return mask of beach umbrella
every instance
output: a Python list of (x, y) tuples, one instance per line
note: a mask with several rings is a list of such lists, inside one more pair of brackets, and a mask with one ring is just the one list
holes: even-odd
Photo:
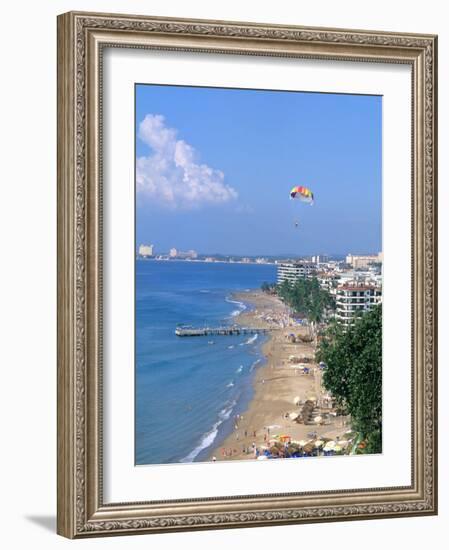
[(319, 440), (315, 441), (315, 447), (318, 448), (322, 447), (324, 445), (324, 441), (322, 440)]
[(336, 445), (335, 441), (333, 441), (331, 440), (326, 443), (323, 449), (325, 451), (330, 451), (334, 450)]

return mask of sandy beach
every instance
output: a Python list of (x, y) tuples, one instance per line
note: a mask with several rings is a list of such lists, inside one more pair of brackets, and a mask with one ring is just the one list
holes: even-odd
[[(270, 438), (281, 435), (287, 435), (296, 441), (313, 439), (319, 437), (331, 439), (342, 438), (350, 428), (347, 418), (333, 415), (326, 399), (325, 391), (321, 383), (321, 371), (314, 362), (314, 352), (313, 343), (300, 341), (301, 336), (306, 339), (309, 335), (309, 329), (293, 322), (290, 318), (286, 307), (277, 297), (258, 291), (235, 293), (232, 298), (251, 305), (251, 309), (238, 316), (237, 321), (240, 325), (262, 328), (273, 328), (272, 333), (262, 349), (267, 362), (257, 370), (254, 379), (254, 396), (247, 410), (234, 418), (234, 430), (219, 447), (214, 449), (209, 458), (218, 460), (240, 460), (255, 459), (256, 450), (270, 446)], [(327, 419), (322, 422), (298, 423), (289, 416), (299, 413), (305, 402), (310, 399), (316, 400), (315, 415)], [(298, 358), (303, 362), (301, 368), (298, 362)]]

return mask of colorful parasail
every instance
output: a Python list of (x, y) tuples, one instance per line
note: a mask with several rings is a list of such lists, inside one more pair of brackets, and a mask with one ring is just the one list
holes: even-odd
[(296, 186), (291, 189), (290, 193), (290, 197), (293, 199), (298, 199), (304, 202), (311, 204), (313, 204), (314, 199), (314, 195), (310, 189), (303, 186)]

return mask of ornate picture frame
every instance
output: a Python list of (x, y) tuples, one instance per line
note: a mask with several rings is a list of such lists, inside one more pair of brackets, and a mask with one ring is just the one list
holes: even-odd
[[(71, 538), (112, 535), (241, 527), (427, 515), (437, 514), (437, 139), (437, 36), (429, 35), (282, 26), (245, 23), (70, 12), (58, 17), (58, 510), (57, 530), (59, 534)], [(102, 58), (105, 48), (124, 48), (211, 53), (359, 62), (372, 62), (409, 65), (412, 76), (412, 171), (412, 267), (412, 386), (410, 390), (412, 405), (411, 485), (397, 487), (238, 496), (153, 501), (150, 493), (146, 502), (105, 503), (103, 496), (103, 326), (103, 274), (102, 251), (103, 236), (102, 81)]]

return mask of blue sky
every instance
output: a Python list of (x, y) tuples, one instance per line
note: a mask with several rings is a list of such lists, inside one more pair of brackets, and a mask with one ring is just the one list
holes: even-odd
[[(381, 165), (382, 97), (372, 96), (144, 85), (136, 85), (136, 245), (153, 242), (157, 253), (173, 247), (183, 250), (194, 249), (201, 253), (215, 253), (249, 255), (304, 255), (316, 253), (342, 254), (376, 252), (381, 249)], [(295, 184), (311, 188), (316, 197), (313, 206), (289, 198), (289, 191)]]

